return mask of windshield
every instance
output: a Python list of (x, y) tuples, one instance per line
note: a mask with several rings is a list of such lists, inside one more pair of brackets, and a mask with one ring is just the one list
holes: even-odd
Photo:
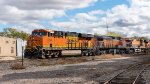
[(34, 32), (31, 34), (35, 36), (36, 35), (42, 36), (46, 36), (46, 32)]
[(39, 32), (33, 32), (32, 35), (34, 35), (34, 36), (39, 34), (37, 33)]
[(46, 36), (46, 32), (39, 32), (39, 35), (42, 36)]

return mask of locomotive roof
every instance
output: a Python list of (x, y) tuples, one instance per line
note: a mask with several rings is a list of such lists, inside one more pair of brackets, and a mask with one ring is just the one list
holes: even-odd
[(98, 38), (109, 39), (113, 39), (113, 37), (107, 36), (98, 36)]
[(32, 31), (38, 31), (42, 30), (50, 32), (54, 32), (54, 30), (46, 29), (36, 29)]
[(80, 37), (89, 38), (93, 38), (95, 36), (91, 34), (79, 33), (78, 37), (79, 36)]

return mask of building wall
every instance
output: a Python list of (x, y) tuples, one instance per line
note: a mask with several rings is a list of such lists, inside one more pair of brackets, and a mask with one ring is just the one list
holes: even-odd
[(16, 56), (16, 39), (5, 37), (0, 37), (0, 56)]

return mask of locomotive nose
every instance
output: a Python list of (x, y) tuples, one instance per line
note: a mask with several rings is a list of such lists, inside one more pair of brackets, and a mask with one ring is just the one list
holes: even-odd
[(30, 36), (29, 38), (30, 40), (34, 40), (34, 36)]
[(38, 36), (30, 36), (28, 39), (28, 43), (27, 41), (28, 47), (33, 47), (31, 48), (41, 45), (42, 41), (42, 39)]

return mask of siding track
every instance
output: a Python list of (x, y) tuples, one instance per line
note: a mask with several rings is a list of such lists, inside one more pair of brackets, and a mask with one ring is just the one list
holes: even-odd
[(109, 80), (103, 83), (106, 84), (145, 84), (143, 81), (143, 79), (141, 75), (149, 66), (150, 68), (150, 64), (137, 64), (135, 65), (134, 65), (130, 67), (129, 67), (121, 72), (117, 74)]

